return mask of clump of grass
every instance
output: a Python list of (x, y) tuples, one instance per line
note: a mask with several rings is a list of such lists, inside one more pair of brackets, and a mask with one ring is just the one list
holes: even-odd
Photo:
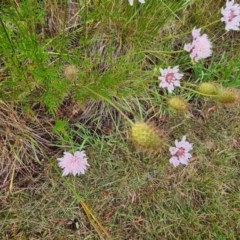
[(0, 180), (2, 181), (1, 187), (6, 186), (13, 188), (14, 178), (19, 175), (27, 176), (31, 176), (38, 172), (42, 165), (45, 160), (44, 154), (49, 151), (51, 140), (51, 125), (47, 122), (41, 123), (41, 121), (37, 119), (29, 118), (22, 112), (22, 113), (13, 105), (9, 103), (5, 103), (1, 101), (0, 104), (0, 128), (1, 130), (0, 135), (1, 149), (2, 149), (0, 154), (1, 160), (0, 170), (1, 174)]

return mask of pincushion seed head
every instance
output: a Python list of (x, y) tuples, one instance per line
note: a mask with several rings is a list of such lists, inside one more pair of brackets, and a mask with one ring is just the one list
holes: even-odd
[(71, 81), (75, 81), (78, 77), (78, 73), (79, 71), (77, 67), (73, 65), (66, 65), (64, 68), (64, 75), (66, 78), (67, 79)]
[(188, 108), (188, 104), (183, 98), (179, 97), (171, 97), (168, 101), (168, 103), (169, 107), (175, 111), (180, 113), (184, 113), (187, 112)]
[(131, 132), (132, 141), (136, 147), (137, 148), (142, 151), (156, 152), (157, 151), (161, 148), (162, 144), (162, 140), (158, 131), (155, 127), (148, 123), (142, 122), (137, 122), (132, 125)]
[(219, 90), (216, 85), (215, 85), (211, 83), (201, 83), (198, 88), (198, 91), (203, 94), (208, 95), (217, 95), (219, 92)]
[(234, 104), (238, 102), (240, 97), (239, 94), (239, 92), (234, 90), (228, 89), (221, 91), (216, 97), (216, 100), (223, 104), (227, 104), (226, 105), (230, 104)]

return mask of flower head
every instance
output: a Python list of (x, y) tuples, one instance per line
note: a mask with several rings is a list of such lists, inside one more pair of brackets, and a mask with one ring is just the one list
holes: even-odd
[(222, 22), (225, 22), (225, 28), (227, 31), (232, 30), (239, 30), (240, 22), (240, 5), (236, 3), (234, 3), (234, 0), (231, 1), (227, 0), (226, 5), (226, 7), (221, 9), (222, 16), (224, 16), (221, 19)]
[[(128, 0), (130, 5), (133, 6), (134, 0)], [(137, 0), (141, 3), (145, 3), (145, 0)]]
[(58, 166), (63, 169), (63, 176), (67, 176), (68, 174), (72, 174), (75, 176), (78, 174), (85, 174), (85, 172), (87, 168), (89, 165), (87, 161), (87, 157), (85, 153), (85, 151), (77, 151), (73, 154), (72, 154), (68, 152), (64, 152), (64, 156), (61, 158), (56, 159), (59, 161)]
[(180, 81), (179, 81), (183, 76), (183, 74), (179, 72), (179, 68), (178, 66), (172, 67), (174, 68), (169, 67), (166, 69), (160, 69), (161, 76), (158, 78), (161, 82), (160, 81), (159, 87), (166, 88), (167, 88), (170, 93), (173, 91), (175, 86), (180, 86)]
[(175, 140), (175, 147), (170, 147), (169, 150), (172, 156), (169, 161), (170, 161), (171, 165), (172, 163), (174, 167), (176, 167), (181, 163), (185, 165), (187, 165), (189, 161), (189, 159), (193, 156), (188, 152), (192, 150), (192, 144), (187, 141), (186, 140), (186, 136), (183, 136), (181, 140), (182, 141)]
[(211, 56), (212, 52), (211, 47), (212, 49), (212, 45), (208, 38), (209, 37), (205, 34), (201, 35), (200, 33), (201, 29), (200, 28), (198, 29), (194, 28), (192, 31), (192, 35), (193, 39), (192, 43), (185, 44), (184, 46), (184, 50), (190, 53), (190, 57), (196, 62), (200, 60), (200, 59), (204, 59), (210, 56)]

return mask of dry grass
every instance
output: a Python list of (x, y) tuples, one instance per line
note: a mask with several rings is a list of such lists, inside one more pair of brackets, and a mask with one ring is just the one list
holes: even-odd
[(80, 21), (79, 9), (79, 5), (76, 1), (72, 1), (74, 0), (63, 2), (65, 1), (52, 1), (46, 0), (48, 1), (44, 1), (44, 5), (46, 16), (45, 15), (46, 23), (44, 27), (43, 25), (43, 31), (47, 34), (51, 36), (55, 36), (62, 33), (67, 32), (78, 27), (79, 27)]
[(1, 188), (7, 186), (11, 189), (16, 180), (19, 176), (30, 177), (36, 174), (39, 174), (39, 170), (44, 160), (44, 155), (48, 150), (51, 142), (50, 125), (48, 122), (38, 119), (35, 117), (30, 118), (26, 113), (22, 112), (15, 107), (14, 104), (1, 102), (0, 105), (0, 138), (1, 150), (0, 154), (1, 162), (0, 168), (1, 176), (0, 174)]

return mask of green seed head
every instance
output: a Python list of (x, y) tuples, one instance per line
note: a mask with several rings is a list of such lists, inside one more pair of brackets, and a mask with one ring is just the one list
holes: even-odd
[(155, 152), (159, 150), (161, 148), (162, 144), (162, 140), (157, 130), (150, 124), (142, 122), (137, 122), (132, 125), (131, 134), (132, 140), (134, 144), (136, 147), (137, 148), (143, 151)]
[(234, 104), (238, 102), (239, 98), (239, 94), (238, 92), (233, 90), (227, 90), (229, 89), (225, 90), (224, 90), (216, 96), (216, 100), (223, 104)]
[(216, 85), (215, 85), (211, 83), (201, 83), (198, 88), (198, 91), (203, 94), (208, 95), (217, 95), (219, 92), (219, 90)]
[(169, 107), (175, 111), (180, 113), (184, 113), (187, 112), (188, 108), (188, 104), (183, 98), (179, 97), (171, 97), (168, 101), (168, 103)]

